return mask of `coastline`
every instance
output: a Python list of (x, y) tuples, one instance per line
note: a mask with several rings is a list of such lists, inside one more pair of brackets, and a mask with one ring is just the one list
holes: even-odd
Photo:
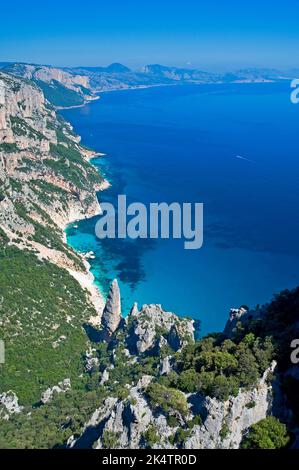
[[(166, 87), (170, 87), (190, 85), (199, 85), (197, 86), (206, 85), (222, 85), (227, 83), (223, 81), (209, 82), (196, 82), (198, 81), (182, 82), (179, 81), (175, 83), (166, 83), (146, 85), (135, 86), (131, 86), (120, 88), (115, 88), (99, 90), (95, 91), (96, 95), (100, 98), (100, 94), (120, 91), (141, 90), (153, 88)], [(275, 80), (267, 80), (263, 79), (259, 80), (249, 80), (251, 79), (245, 80), (238, 80), (228, 83), (231, 84), (248, 84), (267, 83), (265, 84), (271, 83), (275, 83)], [(78, 107), (82, 107), (94, 100), (91, 100), (82, 105), (76, 106), (69, 108), (60, 108), (63, 109), (69, 109)]]
[[(101, 291), (95, 282), (95, 278), (91, 271), (91, 266), (83, 254), (77, 251), (76, 252), (77, 256), (79, 256), (85, 267), (86, 271), (84, 272), (71, 269), (67, 267), (65, 268), (73, 278), (74, 277), (83, 289), (88, 291), (90, 295), (90, 299), (98, 315), (89, 318), (89, 323), (95, 326), (100, 322), (105, 304), (105, 300)], [(62, 226), (63, 234), (63, 241), (68, 247), (73, 248), (67, 241), (67, 228), (74, 223), (101, 214), (101, 209), (100, 204), (96, 197), (96, 207), (98, 208), (86, 217), (82, 214), (81, 218), (79, 213), (77, 217), (71, 218)], [(106, 155), (98, 152), (90, 155), (84, 155), (84, 158), (92, 164), (90, 160)], [(100, 187), (97, 192), (102, 192), (111, 186), (111, 184), (108, 180), (104, 179)]]
[[(175, 86), (179, 86), (184, 84), (176, 83), (171, 83), (165, 84), (167, 83), (163, 84), (157, 84), (147, 85), (133, 86), (125, 88), (126, 87), (120, 88), (115, 88), (99, 90), (95, 92), (99, 97), (100, 98), (99, 94), (105, 93), (121, 91), (140, 90), (142, 90), (152, 88), (162, 87)], [(88, 103), (89, 102), (85, 103), (88, 104)]]
[(63, 107), (65, 106), (54, 106), (55, 110), (59, 111), (60, 110), (64, 110), (75, 109), (84, 107), (91, 102), (96, 101), (100, 99), (100, 97), (101, 96), (97, 95), (92, 98), (93, 99), (85, 100), (83, 104), (70, 106)]
[[(98, 152), (96, 153), (91, 154), (93, 155), (86, 156), (86, 161), (87, 159), (90, 163), (91, 161), (91, 160), (107, 156), (105, 153)], [(106, 181), (105, 179), (103, 184), (107, 183), (108, 186), (103, 189), (104, 190), (111, 185), (107, 180)]]

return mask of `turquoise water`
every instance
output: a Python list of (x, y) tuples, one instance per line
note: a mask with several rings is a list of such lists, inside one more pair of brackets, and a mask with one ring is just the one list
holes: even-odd
[(100, 200), (116, 203), (118, 194), (126, 194), (129, 202), (204, 202), (204, 244), (201, 250), (184, 250), (182, 240), (97, 240), (93, 232), (97, 218), (78, 222), (79, 228), (70, 227), (67, 232), (69, 243), (79, 251), (94, 251), (96, 259), (91, 261), (96, 281), (105, 294), (112, 279), (118, 277), (122, 289), (123, 309), (126, 314), (133, 303), (160, 303), (165, 309), (202, 320), (202, 332), (218, 330), (225, 324), (230, 307), (246, 304), (252, 306), (270, 300), (274, 292), (298, 285), (299, 237), (298, 203), (299, 199), (299, 145), (298, 141), (299, 107), (289, 103), (290, 83), (274, 84), (192, 85), (103, 93), (100, 100), (81, 108), (63, 111), (65, 118), (71, 122), (85, 144), (108, 156), (92, 161), (112, 184), (111, 188), (99, 195)]

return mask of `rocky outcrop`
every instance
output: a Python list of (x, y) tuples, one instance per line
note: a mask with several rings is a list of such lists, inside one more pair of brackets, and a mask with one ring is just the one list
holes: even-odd
[(251, 310), (246, 307), (241, 307), (239, 308), (232, 308), (230, 311), (229, 318), (224, 329), (224, 333), (227, 337), (231, 337), (235, 331), (239, 323), (244, 325), (252, 320), (260, 318), (264, 313), (264, 309)]
[(276, 364), (274, 362), (253, 389), (246, 391), (240, 390), (236, 397), (231, 396), (228, 400), (224, 402), (197, 394), (185, 394), (189, 408), (189, 415), (184, 417), (188, 422), (192, 422), (196, 416), (201, 415), (202, 425), (194, 425), (191, 432), (187, 432), (185, 442), (175, 443), (173, 439), (180, 425), (170, 425), (165, 414), (151, 408), (146, 395), (146, 389), (154, 378), (146, 375), (136, 386), (129, 388), (129, 397), (125, 400), (116, 400), (112, 402), (110, 397), (105, 403), (103, 409), (105, 413), (101, 414), (97, 411), (97, 419), (92, 418), (86, 427), (91, 435), (94, 426), (99, 427), (99, 435), (92, 445), (97, 449), (103, 448), (106, 434), (114, 437), (114, 448), (142, 448), (148, 445), (146, 439), (147, 431), (154, 431), (157, 437), (157, 442), (150, 447), (165, 449), (182, 447), (188, 449), (238, 449), (244, 433), (251, 426), (266, 417), (271, 410), (272, 396), (272, 387), (267, 381), (269, 373), (273, 372)]
[(136, 303), (128, 318), (126, 333), (126, 339), (130, 352), (141, 354), (155, 347), (159, 348), (168, 345), (174, 350), (177, 351), (191, 340), (194, 340), (194, 321), (179, 317), (172, 313), (164, 311), (160, 305), (153, 304), (151, 305), (143, 305), (142, 309), (138, 312)]
[(69, 378), (67, 378), (62, 381), (58, 383), (59, 384), (50, 388), (49, 388), (42, 394), (41, 401), (42, 404), (45, 404), (50, 401), (53, 397), (55, 393), (60, 394), (60, 393), (64, 393), (70, 389), (71, 387), (71, 382)]
[(172, 369), (171, 364), (171, 356), (167, 356), (161, 360), (160, 369), (160, 375), (166, 375), (170, 373)]
[(80, 437), (75, 438), (74, 436), (71, 436), (68, 441), (68, 448), (91, 448), (95, 446), (95, 443), (101, 431), (101, 423), (105, 423), (112, 411), (117, 401), (117, 399), (113, 397), (108, 397), (104, 402), (102, 406), (96, 409), (89, 420), (85, 425), (82, 433)]
[(16, 395), (13, 391), (10, 391), (0, 394), (0, 419), (7, 420), (9, 419), (10, 415), (15, 414), (21, 413), (23, 409), (23, 407), (19, 405), (18, 397)]
[(22, 149), (35, 148), (44, 154), (48, 152), (50, 143), (57, 143), (56, 132), (47, 126), (48, 119), (54, 119), (54, 113), (45, 107), (45, 100), (42, 91), (32, 83), (30, 84), (10, 75), (0, 72), (0, 143), (15, 144), (17, 148)]
[(107, 369), (105, 369), (103, 373), (100, 381), (100, 385), (104, 385), (105, 383), (109, 381), (109, 373)]
[(105, 307), (103, 311), (101, 322), (101, 326), (104, 331), (109, 335), (113, 334), (117, 329), (122, 319), (121, 314), (121, 303), (120, 292), (117, 280), (115, 278), (111, 285)]
[[(111, 352), (111, 365), (103, 371), (100, 382), (103, 387), (118, 383), (113, 373), (120, 359), (123, 368), (127, 371), (142, 364), (142, 360), (150, 358), (158, 359), (155, 376), (146, 374), (136, 383), (130, 381), (122, 386), (121, 393), (127, 398), (105, 399), (102, 411), (96, 411), (96, 419), (92, 418), (86, 425), (84, 433), (71, 444), (78, 447), (88, 440), (90, 447), (99, 449), (107, 447), (107, 441), (112, 448), (141, 448), (148, 447), (165, 449), (172, 448), (201, 449), (238, 449), (244, 435), (251, 426), (265, 418), (271, 413), (273, 402), (273, 387), (269, 380), (276, 367), (276, 362), (272, 362), (261, 378), (249, 388), (240, 388), (237, 394), (224, 400), (204, 395), (199, 391), (195, 393), (186, 393), (179, 389), (163, 387), (163, 383), (167, 384), (168, 376), (179, 380), (180, 370), (175, 360), (175, 353), (194, 341), (194, 321), (178, 317), (172, 313), (164, 311), (160, 305), (144, 305), (139, 311), (136, 303), (124, 323), (120, 323), (119, 289), (115, 281), (111, 288), (108, 300), (108, 317), (104, 320), (107, 329), (109, 324), (109, 319), (113, 319), (108, 348)], [(160, 394), (173, 394), (172, 399), (186, 404), (186, 409), (170, 407), (167, 411), (153, 401), (151, 393)], [(231, 323), (238, 320), (248, 313), (245, 308), (231, 311)], [(114, 321), (115, 311), (119, 313)], [(160, 378), (157, 384), (157, 373)], [(149, 385), (154, 391), (150, 392)]]
[(227, 448), (235, 449), (239, 448), (244, 432), (254, 424), (265, 418), (271, 410), (273, 396), (272, 387), (267, 381), (269, 374), (273, 372), (276, 366), (274, 361), (270, 368), (266, 370), (263, 376), (254, 388), (248, 391), (239, 391), (238, 395), (224, 402), (208, 397), (200, 398), (196, 402), (197, 396), (190, 396), (189, 401), (193, 402), (195, 407), (199, 409), (201, 414), (206, 417), (203, 422), (203, 426), (196, 426), (190, 438), (186, 440), (185, 447), (189, 449), (229, 449)]
[(142, 388), (147, 387), (153, 378), (149, 376), (144, 376), (142, 380), (130, 390), (130, 399), (126, 401), (117, 401), (111, 410), (109, 416), (107, 416), (99, 438), (94, 444), (94, 449), (100, 449), (104, 447), (103, 437), (108, 433), (114, 435), (117, 443), (115, 447), (120, 448), (138, 448), (143, 433), (145, 433), (153, 419), (153, 414), (148, 405), (146, 400), (142, 394)]
[(95, 355), (96, 349), (94, 348), (90, 348), (85, 354), (85, 370), (88, 372), (90, 372), (99, 365), (99, 360)]
[(75, 92), (80, 97), (82, 97), (83, 102), (87, 101), (98, 98), (93, 95), (93, 90), (91, 89), (89, 77), (85, 74), (75, 73), (59, 68), (50, 66), (27, 64), (14, 63), (9, 65), (4, 68), (4, 71), (23, 78), (40, 83), (44, 83), (50, 86), (54, 89), (57, 84), (66, 89)]

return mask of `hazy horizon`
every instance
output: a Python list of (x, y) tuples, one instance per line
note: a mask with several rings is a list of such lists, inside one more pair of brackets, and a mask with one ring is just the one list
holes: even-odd
[(226, 3), (216, 0), (211, 4), (202, 1), (188, 0), (184, 2), (164, 0), (163, 4), (155, 1), (141, 3), (134, 0), (123, 2), (117, 0), (110, 4), (101, 1), (89, 0), (84, 3), (84, 11), (80, 2), (68, 1), (60, 2), (53, 0), (50, 7), (34, 0), (24, 3), (17, 0), (13, 3), (2, 5), (2, 18), (13, 18), (13, 21), (3, 21), (0, 32), (0, 44), (3, 61), (49, 64), (59, 67), (64, 66), (101, 66), (115, 62), (123, 63), (134, 69), (147, 64), (157, 63), (165, 65), (216, 71), (225, 71), (243, 68), (269, 68), (290, 69), (299, 64), (299, 36), (297, 22), (299, 15), (299, 4), (293, 0), (287, 0), (280, 6), (267, 0), (263, 1), (253, 0), (248, 4), (242, 4), (235, 0)]
[(208, 66), (200, 65), (197, 66), (192, 64), (169, 63), (155, 62), (141, 64), (138, 66), (132, 66), (124, 61), (121, 60), (117, 61), (100, 62), (96, 64), (86, 64), (78, 63), (73, 65), (65, 64), (48, 63), (19, 60), (10, 60), (8, 61), (0, 59), (0, 64), (6, 63), (9, 64), (21, 64), (59, 68), (106, 68), (113, 64), (118, 64), (123, 65), (135, 72), (139, 71), (143, 66), (156, 65), (193, 70), (199, 70), (204, 72), (219, 73), (223, 73), (234, 72), (239, 70), (254, 69), (260, 70), (264, 69), (275, 70), (285, 72), (293, 70), (299, 70), (299, 66), (294, 65), (287, 67), (272, 66), (270, 65), (266, 67), (263, 65), (245, 65), (237, 67), (232, 67), (226, 66), (221, 67), (216, 64)]

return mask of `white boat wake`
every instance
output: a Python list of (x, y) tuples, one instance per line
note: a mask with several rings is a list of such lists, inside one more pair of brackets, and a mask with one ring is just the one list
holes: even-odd
[(251, 162), (253, 161), (245, 157), (238, 155), (236, 155), (235, 158), (236, 158), (247, 161)]

